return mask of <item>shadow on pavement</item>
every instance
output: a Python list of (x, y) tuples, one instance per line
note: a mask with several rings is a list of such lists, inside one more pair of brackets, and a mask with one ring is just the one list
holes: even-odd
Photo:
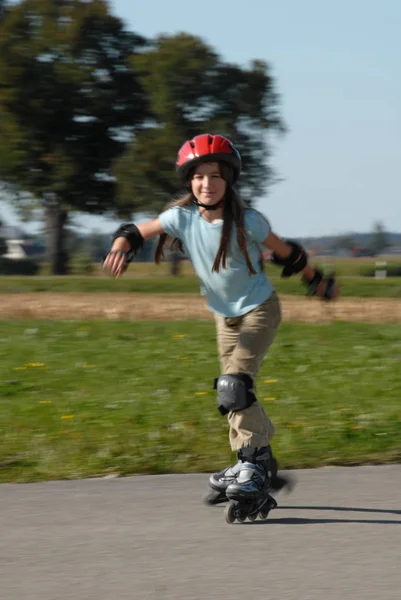
[[(259, 520), (252, 522), (247, 521), (246, 524), (252, 525), (290, 524), (294, 525), (313, 524), (342, 523), (382, 524), (388, 524), (392, 525), (396, 524), (401, 525), (401, 520), (379, 519), (372, 518), (370, 519), (332, 518), (311, 518), (293, 517), (275, 518), (270, 516), (264, 521)], [(296, 510), (301, 512), (306, 510), (321, 511), (357, 512), (380, 514), (388, 514), (401, 515), (401, 510), (392, 510), (365, 508), (345, 507), (315, 506), (290, 506), (279, 506), (277, 510)]]
[(319, 506), (292, 506), (287, 505), (279, 508), (282, 510), (309, 510), (330, 511), (353, 512), (375, 513), (382, 514), (390, 514), (401, 515), (401, 510), (364, 508), (348, 507)]

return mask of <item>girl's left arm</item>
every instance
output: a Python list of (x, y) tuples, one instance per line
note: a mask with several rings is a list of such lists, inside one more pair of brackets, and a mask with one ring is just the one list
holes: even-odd
[[(271, 250), (275, 256), (283, 260), (288, 259), (293, 251), (294, 247), (286, 242), (270, 231), (262, 244)], [(317, 286), (316, 289), (316, 295), (324, 297), (329, 285), (331, 286), (330, 299), (336, 298), (339, 294), (339, 286), (335, 283), (330, 283), (328, 279), (323, 278)], [(307, 263), (302, 269), (297, 272), (301, 273), (305, 281), (311, 283), (314, 279), (320, 275), (320, 273), (314, 269)], [(296, 266), (297, 260), (302, 260), (302, 256), (300, 255), (293, 265)]]

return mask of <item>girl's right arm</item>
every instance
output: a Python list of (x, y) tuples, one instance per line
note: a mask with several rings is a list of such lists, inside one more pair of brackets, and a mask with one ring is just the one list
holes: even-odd
[(139, 245), (135, 248), (130, 241), (130, 236), (124, 232), (120, 237), (118, 232), (125, 228), (123, 226), (119, 229), (113, 241), (112, 246), (103, 263), (103, 268), (107, 273), (115, 278), (119, 278), (126, 269), (127, 259), (127, 254), (131, 251), (136, 250), (142, 245), (143, 241), (151, 239), (157, 235), (161, 235), (164, 231), (159, 218), (158, 218), (133, 226), (136, 231), (134, 236), (135, 240)]

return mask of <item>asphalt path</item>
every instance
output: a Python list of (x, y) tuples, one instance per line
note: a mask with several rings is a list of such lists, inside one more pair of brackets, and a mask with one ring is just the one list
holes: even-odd
[(170, 475), (23, 484), (4, 484), (0, 486), (0, 597), (5, 600), (140, 600), (257, 600), (261, 599), (296, 600), (401, 600), (401, 465), (305, 470), (295, 472), (297, 486), (291, 495), (279, 494), (278, 505), (266, 521), (226, 524), (223, 506), (207, 507), (201, 501), (208, 475)]

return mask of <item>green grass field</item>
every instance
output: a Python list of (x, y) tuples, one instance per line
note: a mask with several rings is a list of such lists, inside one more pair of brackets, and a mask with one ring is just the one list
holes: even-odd
[[(376, 263), (386, 261), (388, 269), (401, 268), (401, 257), (390, 256), (378, 257), (362, 257), (358, 258), (346, 257), (310, 257), (310, 262), (312, 266), (317, 267), (326, 271), (333, 271), (336, 275), (341, 277), (346, 276), (357, 277), (365, 275), (367, 271), (371, 270), (376, 268)], [(142, 263), (133, 263), (129, 268), (128, 275), (144, 277), (164, 277), (170, 275), (170, 263), (163, 260), (159, 266), (152, 262)], [(181, 273), (185, 276), (195, 274), (189, 261), (185, 260), (180, 263)], [(270, 276), (277, 277), (280, 271), (279, 268), (272, 265), (267, 262), (264, 267)], [(91, 266), (94, 275), (102, 275), (101, 264), (92, 264)], [(49, 275), (49, 264), (42, 264), (40, 275)], [(71, 268), (75, 264), (73, 258)], [(82, 262), (82, 257), (78, 257)], [(86, 261), (85, 265), (88, 266)]]
[[(44, 264), (40, 276), (27, 277), (13, 276), (0, 276), (0, 293), (57, 292), (104, 292), (173, 293), (199, 293), (199, 284), (189, 261), (182, 261), (181, 266), (181, 275), (177, 277), (170, 276), (170, 264), (166, 262), (156, 265), (152, 263), (133, 263), (123, 277), (118, 281), (108, 278), (98, 265), (92, 265), (93, 275), (76, 275), (57, 277), (47, 275), (48, 267)], [(346, 297), (380, 297), (401, 298), (401, 277), (389, 277), (382, 279), (361, 276), (368, 269), (374, 269), (377, 261), (384, 258), (349, 258), (328, 257), (312, 258), (310, 263), (326, 272), (334, 271), (341, 285), (341, 296)], [(265, 271), (280, 294), (305, 295), (305, 289), (297, 276), (284, 280), (280, 278), (280, 269), (266, 262)], [(401, 260), (384, 256), (389, 268), (401, 267)]]
[[(0, 293), (57, 292), (111, 292), (164, 293), (199, 293), (199, 281), (192, 275), (185, 275), (181, 277), (172, 277), (164, 274), (144, 276), (142, 271), (137, 277), (134, 271), (118, 280), (117, 281), (106, 276), (98, 277), (89, 276), (85, 277), (8, 277), (4, 276), (0, 277)], [(390, 277), (382, 280), (371, 278), (343, 276), (339, 278), (342, 297), (380, 297), (401, 298), (401, 277)], [(304, 295), (306, 290), (297, 277), (284, 280), (279, 277), (276, 272), (271, 277), (272, 282), (279, 294)]]
[[(212, 379), (219, 374), (213, 324), (205, 322), (155, 323), (95, 322), (11, 321), (0, 323), (0, 468), (0, 481), (29, 481), (139, 473), (204, 472), (220, 468), (234, 460), (227, 439), (227, 423), (216, 410)], [(273, 446), (283, 467), (311, 467), (326, 465), (397, 462), (401, 461), (401, 326), (357, 324), (336, 322), (328, 325), (284, 324), (261, 370), (257, 395), (277, 427)]]

